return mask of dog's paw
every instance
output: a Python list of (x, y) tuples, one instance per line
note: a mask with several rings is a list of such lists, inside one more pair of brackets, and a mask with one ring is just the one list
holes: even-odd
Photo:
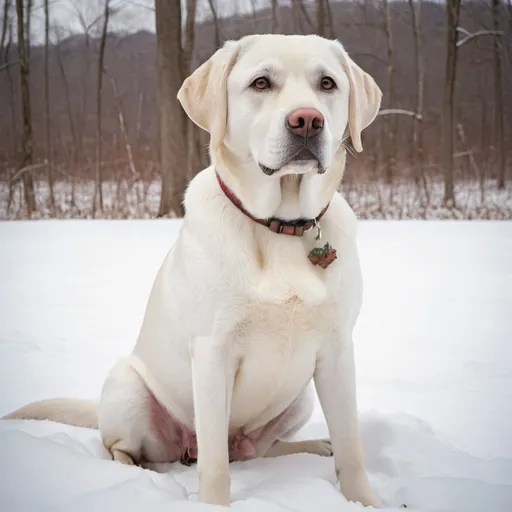
[(329, 457), (333, 455), (333, 450), (331, 442), (329, 439), (317, 440), (305, 441), (304, 452), (318, 455), (326, 457)]
[(365, 472), (363, 469), (342, 468), (341, 470), (337, 471), (339, 480), (340, 489), (345, 498), (349, 501), (361, 503), (364, 506), (378, 507), (378, 502), (372, 490)]
[(113, 449), (115, 450), (112, 450), (112, 454), (113, 460), (121, 463), (125, 465), (135, 465), (135, 463), (133, 459), (130, 455), (123, 451), (117, 449)]

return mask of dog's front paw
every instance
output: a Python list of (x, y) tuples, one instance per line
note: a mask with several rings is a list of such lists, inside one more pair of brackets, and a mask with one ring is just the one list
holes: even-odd
[(228, 472), (222, 472), (206, 475), (199, 473), (199, 501), (205, 503), (213, 505), (218, 505), (226, 507), (230, 507), (230, 478)]
[(211, 505), (215, 505), (227, 507), (231, 506), (230, 500), (229, 493), (227, 494), (224, 492), (220, 492), (215, 489), (210, 490), (199, 491), (199, 501), (203, 503)]
[(318, 439), (320, 440), (315, 440), (305, 441), (304, 452), (318, 455), (326, 457), (329, 457), (333, 455), (333, 451), (331, 441), (328, 439), (322, 440)]
[(366, 507), (367, 506), (377, 507), (378, 503), (369, 483), (366, 473), (364, 469), (344, 468), (340, 468), (337, 472), (341, 492), (348, 501), (359, 502)]

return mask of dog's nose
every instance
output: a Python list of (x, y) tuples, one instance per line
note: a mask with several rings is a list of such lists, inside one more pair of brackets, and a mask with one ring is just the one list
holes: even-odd
[(289, 114), (286, 119), (286, 126), (291, 132), (304, 138), (316, 136), (322, 131), (324, 123), (324, 119), (321, 113), (317, 110), (313, 108), (300, 108)]

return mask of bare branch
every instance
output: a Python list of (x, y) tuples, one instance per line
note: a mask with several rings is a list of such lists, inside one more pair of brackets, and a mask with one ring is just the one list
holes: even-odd
[(501, 36), (505, 35), (503, 31), (491, 30), (481, 30), (471, 33), (465, 29), (461, 27), (457, 27), (457, 32), (466, 35), (463, 39), (458, 40), (456, 44), (457, 48), (461, 47), (463, 45), (469, 41), (475, 38), (486, 35)]
[(23, 167), (17, 171), (15, 175), (10, 179), (11, 183), (13, 183), (18, 180), (19, 177), (26, 173), (30, 171), (36, 170), (47, 166), (48, 162), (46, 160), (42, 163), (40, 163), (28, 165)]
[(379, 111), (378, 116), (397, 115), (404, 115), (413, 117), (420, 121), (423, 119), (422, 116), (413, 111), (402, 109), (384, 109)]
[(19, 63), (19, 61), (17, 60), (13, 60), (15, 61), (6, 62), (0, 65), (0, 72), (14, 65)]
[(127, 130), (125, 119), (122, 108), (120, 96), (118, 88), (114, 77), (109, 74), (105, 68), (103, 73), (106, 75), (110, 82), (115, 100), (118, 113), (119, 126), (124, 139), (125, 145), (126, 150), (129, 163), (129, 167), (131, 174), (138, 177), (139, 175), (136, 168), (133, 157), (133, 153)]

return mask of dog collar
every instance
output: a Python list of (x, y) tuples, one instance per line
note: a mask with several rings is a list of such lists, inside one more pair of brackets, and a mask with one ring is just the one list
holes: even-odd
[(323, 216), (329, 207), (329, 202), (315, 219), (307, 219), (301, 218), (288, 221), (273, 217), (264, 219), (256, 217), (244, 208), (242, 202), (226, 184), (222, 179), (217, 171), (215, 171), (218, 182), (222, 190), (227, 197), (239, 210), (252, 220), (266, 227), (275, 233), (288, 235), (301, 236), (315, 226)]

